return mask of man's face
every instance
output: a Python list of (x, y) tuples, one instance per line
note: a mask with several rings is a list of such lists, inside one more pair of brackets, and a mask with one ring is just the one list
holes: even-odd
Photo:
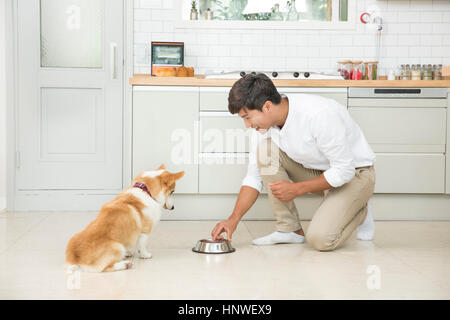
[(271, 122), (270, 112), (271, 108), (267, 105), (272, 103), (268, 101), (263, 105), (262, 111), (256, 110), (249, 110), (246, 108), (241, 109), (238, 114), (244, 121), (246, 128), (251, 128), (255, 129), (259, 132), (264, 133), (272, 126)]

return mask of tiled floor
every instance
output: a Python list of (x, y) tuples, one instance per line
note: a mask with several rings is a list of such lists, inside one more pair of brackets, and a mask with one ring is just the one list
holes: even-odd
[[(270, 221), (245, 221), (240, 223), (233, 237), (233, 245), (237, 250), (233, 254), (219, 255), (207, 255), (192, 253), (191, 248), (198, 239), (207, 238), (216, 221), (162, 221), (152, 233), (149, 248), (154, 257), (149, 260), (136, 259), (133, 268), (129, 270), (102, 274), (81, 273), (67, 274), (63, 267), (65, 247), (71, 236), (85, 227), (97, 214), (92, 212), (29, 212), (25, 213), (0, 213), (0, 299), (450, 299), (450, 222), (376, 222), (377, 231), (373, 242), (357, 241), (354, 235), (345, 246), (333, 252), (316, 252), (308, 244), (259, 247), (251, 245), (251, 240), (273, 231), (274, 223)], [(303, 223), (307, 231), (308, 222)]]

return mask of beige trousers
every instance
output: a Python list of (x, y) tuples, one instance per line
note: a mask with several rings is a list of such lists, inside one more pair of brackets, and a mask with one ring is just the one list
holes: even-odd
[[(334, 250), (345, 242), (364, 220), (367, 213), (367, 203), (374, 191), (375, 181), (375, 172), (373, 166), (356, 169), (355, 175), (352, 180), (340, 187), (331, 189), (320, 193), (324, 198), (311, 221), (306, 234), (306, 241), (317, 250), (324, 251)], [(280, 180), (298, 182), (316, 178), (324, 172), (320, 170), (309, 169), (291, 159), (269, 139), (265, 139), (258, 145), (257, 158), (259, 171), (268, 194), (271, 207), (276, 219), (276, 231), (290, 232), (302, 229), (297, 209), (293, 200), (284, 202), (274, 197), (270, 191), (269, 183)]]

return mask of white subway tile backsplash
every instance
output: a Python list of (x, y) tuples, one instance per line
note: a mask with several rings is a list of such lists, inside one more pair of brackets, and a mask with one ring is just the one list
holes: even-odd
[(392, 23), (386, 26), (386, 28), (387, 32), (390, 34), (409, 34), (410, 32), (410, 24), (408, 23)]
[(386, 55), (392, 57), (409, 57), (409, 47), (386, 47)]
[(222, 45), (237, 45), (241, 44), (241, 35), (239, 34), (220, 34), (219, 37), (219, 43)]
[(216, 46), (209, 46), (208, 49), (208, 55), (211, 56), (215, 56), (220, 57), (229, 56), (230, 54), (230, 50), (229, 46), (225, 46), (220, 45)]
[(409, 47), (409, 56), (412, 57), (430, 57), (431, 55), (431, 47), (425, 46), (421, 46), (417, 47)]
[(219, 59), (219, 63), (221, 67), (228, 69), (231, 69), (236, 68), (240, 65), (241, 59), (238, 57), (220, 57)]
[(151, 20), (151, 9), (141, 9), (137, 8), (139, 9), (134, 9), (133, 16), (134, 14), (134, 20), (137, 21), (142, 21), (142, 20), (146, 21)]
[(450, 35), (444, 35), (442, 38), (442, 45), (450, 46)]
[(420, 45), (420, 38), (416, 35), (402, 35), (398, 37), (398, 42), (396, 43), (400, 46), (416, 46)]
[(161, 21), (141, 21), (140, 24), (140, 31), (143, 32), (153, 33), (154, 32), (163, 32), (163, 22)]
[(410, 6), (410, 1), (408, 0), (389, 0), (387, 4), (387, 10), (392, 11), (402, 11), (409, 10)]
[(326, 35), (311, 35), (309, 36), (308, 37), (308, 45), (311, 46), (319, 46), (317, 47), (326, 46), (330, 46), (331, 41), (330, 36)]
[(450, 11), (450, 1), (446, 0), (433, 0), (432, 3), (432, 9), (438, 11)]
[(336, 60), (348, 59), (371, 60), (376, 58), (376, 29), (374, 25), (365, 25), (359, 22), (359, 16), (362, 12), (370, 10), (383, 18), (383, 29), (381, 39), (381, 53), (380, 74), (395, 68), (402, 63), (450, 64), (450, 0), (357, 0), (357, 21), (353, 30), (295, 30), (197, 29), (179, 29), (175, 26), (178, 1), (170, 0), (134, 0), (134, 50), (135, 72), (150, 73), (150, 41), (181, 41), (185, 43), (185, 65), (194, 67), (197, 74), (210, 70), (299, 70), (336, 71)]
[(420, 35), (420, 45), (423, 46), (438, 46), (442, 45), (442, 35), (435, 35), (430, 34), (426, 35)]
[(140, 7), (143, 8), (162, 8), (162, 4), (163, 0), (140, 0)]
[(205, 33), (203, 30), (202, 33), (198, 33), (197, 36), (197, 43), (200, 45), (208, 46), (211, 45), (215, 45), (219, 44), (219, 39), (217, 35), (212, 33)]
[(152, 10), (152, 20), (157, 21), (174, 21), (175, 19), (175, 11), (173, 10), (163, 9), (165, 10)]
[[(350, 46), (354, 44), (354, 36), (350, 35), (343, 35), (339, 36), (331, 36), (330, 43), (330, 45), (335, 47), (338, 46)], [(356, 45), (356, 40), (355, 43)]]
[(194, 45), (190, 45), (192, 46), (185, 46), (185, 53), (186, 55), (195, 56), (207, 56), (208, 54), (208, 47), (206, 46)]
[(436, 34), (448, 34), (450, 29), (450, 23), (435, 23), (437, 24), (433, 24), (433, 28), (432, 32)]
[(409, 23), (413, 21), (416, 22), (420, 21), (421, 12), (412, 11), (408, 12), (401, 12), (400, 14), (396, 12), (394, 13), (397, 15), (397, 19), (392, 18), (388, 19), (384, 16), (387, 14), (383, 14), (383, 18), (387, 19), (386, 20), (386, 22), (393, 22), (396, 20), (401, 23)]
[(422, 23), (439, 23), (443, 22), (442, 17), (443, 16), (442, 12), (428, 11), (423, 11), (421, 12), (420, 13), (420, 20), (418, 20)]
[(428, 0), (414, 0), (410, 1), (410, 9), (408, 10), (415, 11), (420, 11), (427, 10), (430, 8), (430, 4), (432, 4), (432, 1)]
[(410, 25), (410, 33), (413, 34), (429, 34), (433, 32), (433, 24), (427, 23), (416, 23)]
[(205, 68), (216, 69), (219, 64), (219, 58), (217, 57), (204, 57), (202, 56), (197, 58), (197, 66), (201, 68)]
[(433, 47), (431, 48), (432, 52), (432, 57), (450, 57), (450, 46), (440, 46), (438, 47)]

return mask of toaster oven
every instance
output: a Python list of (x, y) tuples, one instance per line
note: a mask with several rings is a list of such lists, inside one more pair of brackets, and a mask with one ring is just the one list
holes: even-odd
[(151, 75), (155, 76), (158, 71), (158, 69), (162, 68), (173, 67), (177, 67), (184, 66), (184, 42), (151, 42)]

